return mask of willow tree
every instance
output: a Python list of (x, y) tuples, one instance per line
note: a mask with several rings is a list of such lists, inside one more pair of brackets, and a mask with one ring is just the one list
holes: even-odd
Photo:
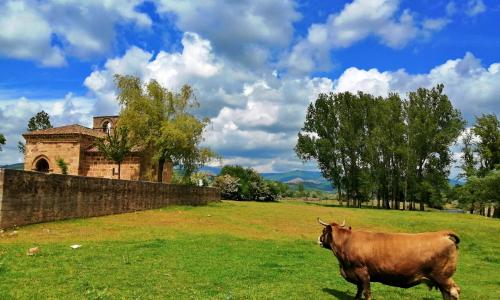
[(139, 78), (132, 76), (115, 75), (115, 80), (118, 90), (118, 100), (122, 107), (118, 126), (124, 126), (128, 128), (131, 142), (143, 148), (146, 152), (151, 154), (157, 166), (157, 180), (161, 183), (164, 166), (168, 162), (175, 166), (179, 166), (183, 172), (185, 178), (187, 178), (202, 165), (216, 156), (209, 148), (200, 146), (205, 128), (209, 124), (209, 120), (197, 118), (192, 112), (200, 106), (195, 98), (191, 86), (185, 85), (177, 92), (168, 90), (154, 80), (144, 83)]

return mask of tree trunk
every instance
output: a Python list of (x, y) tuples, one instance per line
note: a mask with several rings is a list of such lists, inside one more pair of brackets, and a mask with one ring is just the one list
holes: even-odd
[(489, 217), (493, 216), (492, 215), (492, 209), (491, 205), (488, 205), (487, 212), (486, 216)]
[(118, 179), (121, 179), (121, 176), (120, 178), (121, 174), (121, 162), (119, 162), (118, 165)]
[(420, 199), (419, 203), (419, 207), (420, 211), (424, 211), (424, 206), (423, 199)]
[(160, 159), (158, 163), (158, 168), (157, 181), (160, 182), (164, 182), (162, 181), (163, 179), (163, 170), (165, 162), (165, 159)]
[(377, 208), (381, 209), (380, 208), (380, 194), (378, 190), (377, 192), (377, 196), (376, 194), (377, 200)]
[(500, 218), (500, 205), (496, 205), (494, 208), (493, 214), (492, 217), (495, 218)]

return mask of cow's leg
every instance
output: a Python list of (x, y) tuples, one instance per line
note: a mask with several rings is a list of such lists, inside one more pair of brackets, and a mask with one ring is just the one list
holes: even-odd
[[(366, 300), (371, 300), (370, 278), (368, 271), (365, 266), (365, 268), (357, 268), (355, 272), (357, 277), (360, 282), (363, 292), (364, 290), (364, 295)], [(360, 291), (359, 286), (358, 284), (358, 292)]]
[(361, 284), (357, 284), (357, 294), (356, 292), (355, 300), (359, 300), (362, 299), (363, 285)]
[(444, 300), (459, 300), (460, 289), (458, 285), (450, 278), (449, 278), (439, 283), (439, 287), (442, 294)]
[(366, 300), (371, 300), (371, 296), (370, 281), (368, 280), (364, 282), (363, 283), (364, 295)]

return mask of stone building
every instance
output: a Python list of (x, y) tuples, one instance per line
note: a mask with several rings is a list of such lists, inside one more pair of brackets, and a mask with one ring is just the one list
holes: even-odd
[[(61, 159), (68, 164), (68, 175), (74, 175), (118, 179), (118, 167), (115, 162), (107, 160), (94, 144), (96, 139), (106, 137), (106, 132), (111, 132), (118, 120), (118, 116), (99, 116), (93, 118), (93, 129), (76, 124), (23, 133), (26, 142), (24, 170), (52, 173), (62, 173), (57, 164), (57, 160)], [(152, 180), (156, 178), (155, 164), (151, 163), (151, 156), (133, 147), (131, 154), (121, 163), (121, 179), (132, 180)], [(172, 168), (170, 164), (164, 168), (163, 181), (169, 183), (172, 177)]]

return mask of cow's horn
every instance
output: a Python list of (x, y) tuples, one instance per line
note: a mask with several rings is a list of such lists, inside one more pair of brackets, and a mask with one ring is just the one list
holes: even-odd
[(317, 219), (320, 224), (326, 226), (331, 225), (323, 221), (318, 217)]
[(344, 227), (345, 227), (346, 223), (345, 225), (345, 219), (344, 219), (342, 224), (339, 226)]

